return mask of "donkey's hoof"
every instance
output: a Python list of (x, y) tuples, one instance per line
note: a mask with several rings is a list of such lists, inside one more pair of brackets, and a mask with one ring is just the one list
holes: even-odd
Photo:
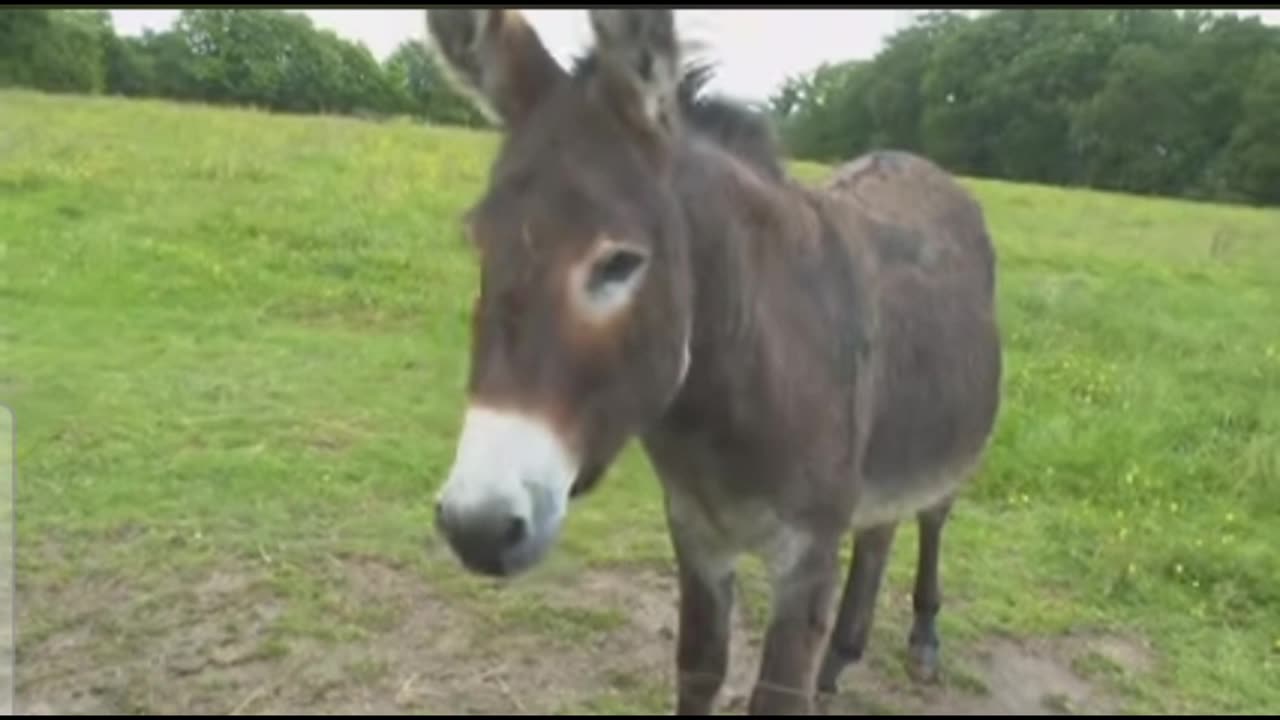
[(917, 683), (926, 684), (936, 683), (940, 675), (940, 655), (938, 646), (923, 644), (913, 644), (908, 647), (907, 668), (908, 675)]

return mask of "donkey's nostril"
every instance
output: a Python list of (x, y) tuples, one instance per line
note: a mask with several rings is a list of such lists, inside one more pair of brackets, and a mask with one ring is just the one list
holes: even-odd
[(521, 543), (526, 537), (528, 533), (528, 526), (526, 521), (523, 517), (517, 516), (513, 516), (508, 522), (503, 539), (505, 547), (512, 547)]
[(540, 529), (531, 515), (513, 510), (512, 504), (503, 498), (474, 504), (454, 505), (447, 501), (436, 507), (436, 522), (438, 530), (461, 560), (472, 569), (488, 575), (505, 576), (526, 567), (528, 563), (537, 558), (545, 547), (533, 541), (541, 541)]

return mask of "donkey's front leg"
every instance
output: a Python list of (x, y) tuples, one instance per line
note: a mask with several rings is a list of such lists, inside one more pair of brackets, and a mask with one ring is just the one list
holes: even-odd
[(733, 598), (733, 572), (726, 572), (714, 577), (707, 576), (698, 569), (680, 562), (680, 601), (677, 649), (678, 689), (676, 715), (710, 715), (726, 676), (729, 659), (731, 610)]
[(838, 579), (839, 534), (823, 534), (800, 539), (797, 535), (790, 539), (794, 542), (787, 552), (773, 562), (773, 595), (772, 616), (765, 637), (760, 673), (749, 704), (749, 715), (811, 714), (818, 663), (830, 632), (830, 611)]
[(677, 715), (710, 715), (727, 673), (729, 658), (733, 590), (735, 575), (731, 557), (710, 547), (673, 515), (670, 520), (679, 577), (679, 606), (677, 640)]

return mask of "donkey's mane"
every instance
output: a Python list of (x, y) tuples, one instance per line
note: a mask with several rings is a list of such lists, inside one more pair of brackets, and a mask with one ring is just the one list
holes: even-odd
[[(770, 121), (764, 113), (731, 99), (706, 93), (706, 86), (714, 76), (714, 66), (711, 62), (695, 58), (685, 62), (677, 90), (678, 106), (687, 127), (715, 143), (772, 180), (782, 180), (785, 176), (782, 154)], [(576, 59), (573, 65), (572, 76), (578, 80), (586, 79), (598, 69), (598, 56), (593, 51)]]

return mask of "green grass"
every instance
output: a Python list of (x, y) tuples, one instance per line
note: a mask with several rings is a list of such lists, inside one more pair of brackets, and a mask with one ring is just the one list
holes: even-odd
[[(335, 590), (333, 558), (369, 557), (413, 572), (502, 628), (519, 627), (586, 648), (624, 621), (616, 609), (571, 607), (461, 577), (429, 534), (430, 501), (451, 456), (461, 405), (475, 267), (460, 238), (458, 215), (479, 193), (496, 139), (488, 134), (341, 119), (286, 117), (190, 106), (4, 92), (0, 105), (0, 397), (16, 414), (21, 649), (77, 624), (106, 624), (109, 611), (75, 617), (57, 601), (70, 588), (108, 587), (124, 578), (163, 606), (214, 567), (253, 567), (286, 606), (277, 634), (350, 643), (394, 624), (395, 618), (351, 602)], [(1007, 382), (997, 439), (977, 484), (957, 508), (944, 543), (944, 645), (952, 654), (992, 633), (1044, 636), (1089, 629), (1144, 636), (1157, 654), (1150, 673), (1115, 681), (1132, 710), (1151, 712), (1257, 712), (1280, 707), (1280, 361), (1280, 213), (983, 181), (968, 181), (985, 207), (1000, 253), (1000, 313), (1006, 339)], [(584, 568), (660, 566), (670, 557), (655, 484), (642, 457), (632, 447), (598, 493), (575, 510), (565, 539), (543, 576), (551, 586)], [(611, 712), (666, 708), (664, 685), (621, 676), (580, 707)], [(911, 585), (914, 531), (901, 534), (885, 593), (898, 604)], [(390, 670), (375, 660), (353, 664), (353, 683)], [(895, 625), (874, 637), (894, 653), (904, 636)], [(113, 624), (148, 623), (144, 604)], [(820, 178), (826, 169), (807, 165), (803, 177)]]

